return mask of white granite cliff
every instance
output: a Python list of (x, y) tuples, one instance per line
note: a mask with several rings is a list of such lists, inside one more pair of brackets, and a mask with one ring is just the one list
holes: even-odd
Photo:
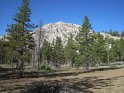
[[(36, 30), (34, 31), (35, 33), (33, 36), (36, 42), (37, 45), (39, 41), (38, 40), (40, 35), (41, 37), (40, 46), (42, 46), (43, 42), (45, 39), (49, 42), (50, 42), (51, 44), (54, 39), (55, 41), (57, 36), (61, 38), (62, 40), (63, 46), (65, 46), (67, 42), (68, 38), (70, 35), (71, 33), (75, 38), (79, 32), (79, 27), (81, 27), (80, 25), (69, 23), (65, 23), (61, 21), (59, 22), (58, 22), (46, 24), (42, 27), (42, 29), (41, 34), (39, 29), (40, 29), (40, 28)], [(100, 34), (104, 36), (102, 37), (106, 37), (111, 38), (115, 40), (120, 39), (120, 37), (112, 36), (109, 34), (101, 32)]]
[[(53, 23), (47, 24), (42, 27), (41, 38), (41, 47), (43, 43), (43, 42), (45, 39), (49, 42), (50, 42), (51, 44), (54, 39), (55, 41), (57, 36), (61, 38), (62, 40), (63, 45), (65, 45), (67, 43), (68, 37), (71, 35), (69, 34), (73, 34), (74, 37), (76, 37), (79, 32), (79, 29), (80, 25), (68, 23), (60, 22), (55, 22), (57, 23)], [(35, 34), (33, 35), (37, 45), (38, 42), (39, 36), (40, 33), (38, 28), (36, 31), (35, 29)]]

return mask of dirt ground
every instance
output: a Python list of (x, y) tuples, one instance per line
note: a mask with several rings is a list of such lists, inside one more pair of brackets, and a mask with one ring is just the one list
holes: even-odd
[(30, 85), (30, 83), (38, 81), (57, 80), (63, 84), (63, 86), (66, 86), (72, 89), (74, 89), (76, 90), (75, 93), (124, 93), (124, 68), (120, 68), (122, 69), (114, 69), (110, 70), (96, 71), (86, 72), (76, 71), (66, 72), (59, 74), (60, 73), (55, 74), (51, 74), (38, 76), (33, 74), (33, 78), (28, 76), (29, 75), (32, 76), (29, 72), (27, 76), (23, 77), (25, 78), (20, 79), (16, 78), (16, 73), (15, 75), (9, 74), (10, 75), (3, 77), (5, 78), (0, 78), (0, 93), (19, 93), (21, 89), (24, 89), (25, 87), (25, 85)]

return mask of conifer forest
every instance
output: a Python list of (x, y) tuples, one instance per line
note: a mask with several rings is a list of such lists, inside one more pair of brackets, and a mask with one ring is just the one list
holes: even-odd
[[(112, 29), (108, 31), (96, 31), (91, 23), (90, 18), (88, 15), (83, 16), (80, 20), (83, 23), (80, 25), (74, 24), (61, 22), (57, 22), (48, 24), (44, 24), (43, 22), (39, 22), (39, 24), (33, 23), (32, 18), (32, 13), (31, 0), (21, 0), (21, 2), (18, 7), (18, 8), (12, 17), (12, 23), (8, 24), (6, 30), (6, 34), (0, 36), (0, 93), (124, 93), (124, 30), (121, 31)], [(44, 19), (41, 20), (45, 21)]]

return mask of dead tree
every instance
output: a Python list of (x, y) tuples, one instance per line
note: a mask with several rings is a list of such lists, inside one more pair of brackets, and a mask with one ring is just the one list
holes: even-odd
[(32, 67), (36, 70), (38, 70), (38, 68), (40, 64), (40, 53), (41, 39), (41, 35), (42, 27), (39, 27), (41, 28), (37, 30), (35, 34), (35, 39), (34, 37), (35, 41), (35, 46), (32, 52)]

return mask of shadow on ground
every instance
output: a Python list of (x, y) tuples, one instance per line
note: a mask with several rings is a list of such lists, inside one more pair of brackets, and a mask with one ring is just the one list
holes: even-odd
[[(93, 69), (86, 71), (80, 71), (74, 72), (76, 71), (72, 72), (60, 72), (62, 71), (58, 72), (56, 71), (42, 72), (35, 72), (37, 71), (25, 72), (23, 73), (23, 77), (21, 78), (33, 78), (42, 77), (51, 78), (58, 77), (71, 76), (75, 76), (79, 74), (86, 73), (88, 73), (98, 71), (112, 70), (113, 69), (113, 70), (118, 69), (120, 68), (99, 68), (101, 69)], [(18, 71), (14, 68), (0, 68), (0, 80), (16, 79), (18, 79)]]
[(50, 81), (45, 81), (35, 82), (30, 85), (31, 86), (26, 86), (26, 88), (24, 91), (23, 89), (21, 93), (95, 93), (90, 89), (102, 89), (103, 87), (114, 86), (112, 85), (111, 84), (112, 79), (98, 79), (98, 77), (86, 77), (82, 79), (74, 78), (76, 79), (64, 79), (60, 81), (56, 80)]
[[(94, 93), (92, 89), (101, 89), (105, 87), (113, 86), (111, 82), (121, 77), (121, 76), (110, 78), (104, 79), (100, 79), (101, 76), (92, 76), (90, 77), (84, 77), (81, 79), (77, 78), (71, 79), (52, 80), (46, 81), (40, 81), (36, 82), (36, 81), (30, 84), (26, 85), (14, 84), (16, 85), (12, 86), (11, 85), (12, 89), (10, 88), (6, 89), (6, 86), (0, 86), (1, 91), (0, 92), (7, 91), (7, 90), (11, 92), (9, 93), (14, 93), (10, 91), (16, 90), (20, 90), (21, 92), (22, 93)], [(86, 73), (94, 72), (95, 71), (99, 71), (115, 69), (115, 68), (109, 68), (104, 69), (95, 69), (87, 71), (73, 72), (60, 73), (54, 72), (56, 73), (51, 72), (50, 73), (32, 72), (24, 72), (24, 75), (22, 79), (20, 79), (20, 81), (26, 78), (28, 79), (29, 78), (46, 77), (47, 78), (62, 77), (67, 76), (75, 76), (79, 74)], [(5, 69), (1, 68), (0, 71), (0, 78), (1, 82), (3, 79), (4, 81), (9, 80), (16, 80), (18, 75), (17, 71), (14, 69)], [(14, 81), (15, 83), (17, 82), (15, 81)], [(19, 81), (18, 79), (17, 81)]]

